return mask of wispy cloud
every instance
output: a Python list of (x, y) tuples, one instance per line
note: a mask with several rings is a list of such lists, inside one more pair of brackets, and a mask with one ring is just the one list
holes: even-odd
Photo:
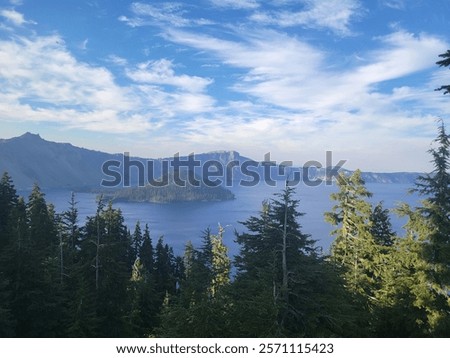
[(224, 8), (241, 9), (255, 9), (259, 7), (259, 5), (258, 1), (254, 0), (210, 0), (210, 2), (214, 5), (218, 7)]
[(159, 130), (170, 117), (191, 113), (199, 113), (211, 108), (214, 102), (209, 96), (201, 92), (211, 80), (185, 76), (175, 76), (170, 64), (165, 64), (163, 59), (155, 71), (153, 80), (162, 84), (172, 85), (178, 88), (175, 92), (149, 84), (145, 75), (150, 75), (150, 70), (144, 66), (134, 72), (128, 71), (139, 83), (123, 86), (117, 84), (113, 74), (106, 68), (80, 62), (68, 51), (64, 42), (59, 35), (50, 36), (17, 37), (13, 40), (0, 40), (0, 56), (2, 63), (0, 70), (0, 116), (3, 120), (16, 121), (33, 121), (61, 123), (66, 126), (108, 133), (137, 133)]
[(297, 11), (293, 9), (285, 10), (263, 11), (255, 13), (249, 18), (256, 22), (267, 25), (275, 25), (281, 27), (303, 26), (308, 28), (323, 29), (330, 30), (337, 34), (345, 36), (351, 34), (351, 21), (360, 16), (362, 12), (362, 8), (358, 0), (329, 0), (325, 1), (317, 0), (304, 0), (300, 2), (305, 6), (305, 10)]
[(82, 51), (86, 51), (88, 47), (87, 47), (89, 40), (90, 39), (86, 39), (80, 43), (79, 47)]
[(18, 6), (23, 4), (23, 0), (9, 0), (9, 2), (13, 5), (14, 5)]
[[(414, 137), (431, 135), (433, 128), (430, 114), (449, 111), (449, 103), (437, 98), (430, 85), (426, 88), (413, 88), (400, 85), (388, 91), (380, 89), (386, 81), (397, 81), (435, 66), (434, 59), (449, 45), (440, 38), (425, 34), (414, 35), (405, 31), (397, 31), (385, 36), (372, 39), (376, 49), (362, 53), (358, 61), (346, 69), (332, 67), (329, 62), (333, 54), (324, 52), (302, 40), (274, 31), (261, 30), (234, 41), (222, 39), (198, 33), (178, 30), (170, 30), (165, 33), (168, 40), (208, 53), (225, 66), (245, 70), (231, 87), (234, 91), (243, 93), (254, 99), (251, 103), (234, 109), (230, 104), (225, 112), (217, 111), (211, 118), (201, 117), (187, 123), (186, 140), (198, 143), (210, 143), (210, 147), (217, 146), (224, 141), (239, 142), (241, 134), (247, 137), (258, 148), (263, 148), (269, 142), (273, 151), (286, 154), (294, 152), (298, 146), (298, 138), (303, 138), (308, 144), (308, 149), (302, 148), (302, 152), (314, 153), (320, 150), (325, 139), (329, 148), (339, 148), (339, 152), (349, 157), (355, 150), (367, 148), (382, 157), (379, 147), (381, 141), (392, 146), (397, 141), (403, 145), (411, 144)], [(401, 163), (412, 168), (415, 159), (411, 158)], [(349, 139), (350, 133), (365, 133), (361, 137)], [(411, 133), (409, 128), (416, 128), (417, 132)], [(254, 103), (264, 104), (259, 109)], [(363, 165), (362, 161), (352, 165)]]
[(9, 9), (4, 9), (0, 11), (0, 15), (8, 21), (16, 26), (22, 26), (25, 24), (35, 24), (35, 22), (26, 20), (23, 14), (16, 11), (17, 10)]
[(404, 10), (406, 6), (405, 4), (405, 0), (381, 0), (381, 4), (386, 7), (398, 10)]
[(150, 4), (138, 2), (133, 2), (130, 8), (133, 14), (133, 16), (129, 18), (125, 16), (120, 16), (118, 20), (128, 24), (129, 26), (134, 27), (149, 25), (153, 25), (181, 27), (196, 25), (204, 25), (211, 24), (211, 21), (203, 19), (192, 19), (185, 16), (186, 12), (182, 4), (171, 2), (156, 4)]
[(183, 75), (177, 76), (174, 70), (172, 61), (165, 59), (162, 59), (139, 64), (136, 69), (128, 69), (126, 72), (127, 76), (134, 81), (143, 83), (161, 85), (168, 85), (181, 88), (190, 92), (203, 92), (207, 86), (212, 83), (212, 80), (194, 76)]

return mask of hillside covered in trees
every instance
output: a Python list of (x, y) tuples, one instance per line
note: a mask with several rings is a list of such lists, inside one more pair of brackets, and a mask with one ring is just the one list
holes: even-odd
[(56, 213), (52, 205), (46, 202), (44, 193), (36, 185), (27, 200), (18, 196), (11, 177), (6, 172), (0, 180), (0, 337), (353, 337), (448, 337), (450, 330), (450, 173), (450, 140), (441, 121), (435, 147), (430, 150), (435, 171), (419, 178), (414, 189), (424, 196), (421, 207), (399, 206), (396, 213), (407, 217), (406, 234), (402, 238), (392, 231), (389, 212), (379, 204), (373, 207), (367, 200), (370, 196), (358, 170), (350, 176), (342, 174), (331, 197), (335, 205), (324, 217), (335, 226), (331, 256), (324, 256), (311, 237), (302, 230), (301, 202), (293, 199), (294, 189), (288, 186), (273, 198), (264, 202), (259, 214), (244, 221), (245, 231), (235, 233), (240, 254), (230, 259), (222, 239), (224, 229), (205, 230), (201, 248), (187, 242), (183, 256), (174, 255), (172, 248), (160, 238), (152, 238), (148, 226), (142, 228), (139, 223), (131, 230), (125, 226), (123, 214), (110, 203), (99, 200), (96, 213), (81, 224), (78, 215), (76, 197), (72, 196), (70, 208), (62, 213)]
[[(183, 173), (177, 172), (161, 178), (158, 186), (147, 184), (149, 185), (121, 189), (111, 192), (104, 193), (104, 197), (113, 201), (140, 202), (163, 203), (202, 201), (206, 202), (232, 200), (235, 198), (234, 194), (228, 189), (222, 186), (208, 186), (204, 184), (202, 180), (198, 179), (193, 172), (187, 173)], [(179, 183), (175, 182), (178, 177)]]

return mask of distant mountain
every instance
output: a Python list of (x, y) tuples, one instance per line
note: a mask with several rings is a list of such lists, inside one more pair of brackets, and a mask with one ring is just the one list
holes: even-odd
[(7, 171), (12, 177), (17, 188), (25, 189), (31, 187), (35, 182), (46, 188), (88, 188), (99, 185), (102, 175), (100, 169), (103, 162), (114, 156), (96, 151), (79, 148), (67, 143), (57, 143), (44, 140), (37, 134), (26, 133), (19, 137), (0, 140), (0, 173)]
[[(118, 189), (124, 186), (124, 182), (116, 179), (129, 179), (126, 186), (135, 186), (141, 181), (144, 185), (149, 182), (148, 170), (151, 166), (150, 174), (152, 179), (156, 180), (164, 176), (166, 167), (174, 158), (156, 159), (149, 159), (134, 157), (128, 158), (121, 154), (112, 154), (76, 147), (68, 143), (57, 143), (44, 140), (37, 134), (26, 133), (22, 136), (9, 139), (0, 139), (0, 174), (6, 171), (11, 175), (17, 189), (30, 189), (34, 183), (38, 183), (42, 188), (60, 188), (84, 190), (99, 190), (102, 182), (110, 189)], [(175, 158), (175, 160), (184, 163), (195, 160), (197, 165), (194, 170), (197, 177), (205, 179), (208, 174), (211, 181), (220, 179), (228, 185), (239, 180), (244, 180), (247, 184), (255, 182), (255, 178), (262, 178), (270, 171), (272, 179), (283, 180), (286, 176), (279, 166), (267, 167), (267, 163), (263, 163), (241, 156), (237, 151), (218, 151), (196, 155), (192, 158), (186, 157)], [(363, 173), (363, 177), (367, 182), (386, 183), (413, 183), (420, 173), (405, 173)], [(325, 174), (325, 169), (313, 169), (309, 172), (316, 178), (323, 178)], [(103, 174), (102, 167), (105, 162), (111, 163)], [(131, 169), (124, 171), (124, 162), (131, 165)], [(137, 166), (143, 167), (142, 176), (138, 175)], [(291, 171), (303, 172), (301, 168), (292, 168)], [(130, 173), (128, 178), (122, 177), (124, 172)], [(237, 164), (245, 163), (245, 167)]]

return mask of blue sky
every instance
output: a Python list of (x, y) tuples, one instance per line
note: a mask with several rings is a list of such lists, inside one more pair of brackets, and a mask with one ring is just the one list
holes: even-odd
[(38, 133), (44, 138), (108, 152), (125, 152), (145, 157), (161, 157), (218, 150), (236, 150), (259, 161), (269, 151), (273, 160), (290, 160), (300, 165), (309, 160), (325, 161), (325, 151), (331, 150), (336, 161), (346, 159), (346, 168), (376, 171), (410, 171), (430, 169), (428, 150), (436, 132), (436, 118), (441, 117), (449, 125), (450, 97), (433, 90), (443, 84), (450, 84), (450, 71), (435, 64), (439, 55), (450, 48), (450, 2), (446, 0), (237, 0), (153, 1), (9, 0), (0, 4), (0, 122), (2, 138), (17, 136), (27, 131)]

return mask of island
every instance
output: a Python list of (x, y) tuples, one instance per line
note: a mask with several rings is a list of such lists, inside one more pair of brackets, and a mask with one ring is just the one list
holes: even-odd
[(187, 182), (185, 186), (176, 185), (173, 179), (173, 173), (171, 173), (170, 178), (167, 185), (161, 186), (156, 186), (148, 185), (141, 187), (137, 187), (123, 188), (116, 191), (104, 193), (104, 198), (116, 202), (135, 202), (164, 203), (187, 202), (211, 202), (231, 200), (235, 200), (235, 195), (228, 189), (221, 186), (208, 186), (198, 179), (199, 185), (191, 185)]

